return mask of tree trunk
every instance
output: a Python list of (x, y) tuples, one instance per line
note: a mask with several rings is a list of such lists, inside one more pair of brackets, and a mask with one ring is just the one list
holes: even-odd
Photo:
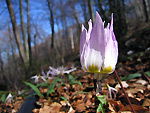
[(71, 45), (72, 50), (74, 53), (74, 44), (73, 31), (71, 26), (69, 33), (70, 31), (70, 35)]
[[(74, 5), (71, 7), (73, 11), (72, 10), (73, 14), (72, 15), (75, 19), (78, 27), (77, 30), (77, 35), (78, 33), (77, 37), (79, 37), (78, 40), (79, 42), (80, 40), (80, 35), (79, 35), (81, 31), (81, 27), (77, 13), (75, 9)], [(70, 30), (73, 37), (73, 33), (72, 28), (68, 31), (70, 32)]]
[(51, 5), (51, 1), (49, 0), (47, 0), (50, 13), (50, 22), (52, 35), (51, 38), (52, 39), (51, 42), (51, 48), (55, 47), (54, 46), (54, 22), (53, 11)]
[(27, 59), (29, 60), (29, 52), (28, 43), (26, 38), (26, 34), (24, 25), (23, 12), (22, 0), (19, 0), (20, 16), (20, 21), (21, 25), (22, 35), (24, 43), (24, 46), (26, 54)]
[(86, 10), (87, 8), (86, 1), (85, 0), (81, 0), (81, 6), (83, 13), (85, 24), (86, 29), (88, 27), (88, 23), (86, 22), (88, 22), (88, 18)]
[[(2, 76), (3, 81), (4, 80), (6, 88), (7, 88), (8, 88), (7, 81), (7, 79), (4, 73), (4, 69), (2, 57), (1, 53), (1, 49), (0, 52), (0, 70), (1, 68), (0, 72)], [(6, 90), (7, 90), (8, 89), (6, 89)]]
[(18, 67), (17, 61), (15, 57), (15, 54), (13, 45), (12, 41), (11, 32), (9, 24), (8, 23), (8, 28), (9, 40), (11, 48), (12, 58), (13, 58), (14, 68), (15, 72), (14, 73), (16, 76), (15, 80), (16, 82), (14, 82), (14, 88), (17, 89), (16, 83), (17, 81), (18, 83), (18, 79), (19, 71), (17, 67)]
[(105, 10), (103, 10), (102, 4), (102, 0), (97, 0), (99, 9), (100, 11), (101, 16), (104, 22), (105, 21), (107, 24), (108, 20), (108, 19), (106, 15)]
[(144, 11), (145, 15), (145, 22), (148, 22), (149, 18), (150, 9), (149, 8), (148, 0), (143, 0)]
[(91, 0), (87, 0), (88, 10), (90, 17), (91, 20), (92, 18), (92, 23), (93, 23), (95, 18), (94, 17), (93, 6), (91, 2)]
[(121, 7), (122, 13), (121, 11), (122, 17), (123, 30), (124, 28), (123, 33), (123, 34), (127, 34), (126, 33), (128, 29), (128, 27), (126, 19), (126, 13), (125, 6), (125, 2), (126, 1), (122, 0), (122, 9)]
[(37, 51), (37, 46), (36, 41), (37, 35), (35, 33), (34, 38), (34, 45), (35, 57), (36, 55), (35, 62), (37, 57), (38, 56)]
[[(7, 82), (8, 86), (13, 86), (13, 81), (11, 75), (12, 77), (12, 73), (11, 73), (13, 69), (9, 66), (11, 66), (10, 58), (10, 54), (8, 48), (6, 51), (7, 53), (7, 57), (8, 65), (7, 69), (8, 67), (8, 71)], [(10, 45), (8, 44), (7, 44), (8, 46)]]
[(141, 0), (138, 0), (134, 1), (134, 5), (133, 3), (134, 6), (136, 17), (138, 21), (139, 22), (137, 23), (142, 22), (145, 20), (145, 16), (143, 10), (143, 1)]
[(31, 67), (32, 65), (32, 54), (31, 41), (31, 36), (30, 23), (30, 9), (29, 0), (26, 0), (27, 4), (27, 25), (28, 39), (29, 53), (29, 63)]
[(25, 53), (23, 45), (21, 41), (21, 39), (18, 28), (17, 27), (16, 20), (14, 12), (12, 5), (11, 0), (6, 0), (7, 5), (8, 9), (10, 15), (13, 28), (13, 30), (15, 38), (19, 52), (20, 57), (23, 63), (26, 64), (28, 63), (28, 60)]

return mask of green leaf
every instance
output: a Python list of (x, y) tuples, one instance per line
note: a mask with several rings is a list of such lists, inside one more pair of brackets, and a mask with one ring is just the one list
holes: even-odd
[(60, 98), (65, 101), (67, 102), (68, 101), (67, 98), (66, 98), (63, 96), (60, 97)]
[(106, 102), (106, 95), (99, 95), (101, 96), (97, 96), (97, 97), (100, 102), (100, 103), (105, 104), (106, 104), (107, 100)]
[(102, 111), (102, 113), (105, 113), (105, 111), (103, 107), (103, 104), (101, 102), (98, 107), (96, 112), (98, 113), (98, 112)]
[(135, 74), (130, 74), (126, 77), (124, 77), (121, 79), (122, 81), (125, 80), (125, 81), (130, 80), (137, 77), (141, 77), (141, 74), (139, 73), (133, 73)]
[(76, 84), (80, 84), (78, 85), (82, 86), (82, 83), (77, 80), (76, 79), (76, 78), (71, 75), (68, 75), (68, 78), (70, 82), (68, 83), (71, 85)]
[(132, 61), (133, 58), (129, 56), (129, 57), (126, 58), (131, 61)]
[(39, 97), (44, 97), (40, 92), (38, 88), (36, 88), (38, 87), (28, 82), (24, 82), (24, 83), (32, 88), (36, 93)]
[(44, 82), (39, 85), (39, 86), (46, 87), (49, 85), (47, 82)]
[(128, 76), (125, 76), (119, 79), (122, 81), (125, 81), (126, 80)]
[(81, 82), (76, 80), (72, 80), (72, 81), (68, 83), (71, 85), (76, 84), (80, 84), (78, 85), (82, 86), (82, 83)]
[(6, 98), (6, 94), (3, 94), (1, 97), (1, 101), (4, 102), (5, 102)]
[(9, 91), (0, 91), (0, 98), (4, 93), (5, 95), (9, 93)]
[(62, 83), (58, 85), (57, 88), (59, 88), (59, 87), (64, 85), (64, 83)]
[(68, 79), (73, 80), (74, 80), (74, 77), (72, 75), (68, 75)]
[(97, 113), (101, 111), (103, 112), (101, 113), (105, 113), (105, 111), (103, 107), (104, 103), (106, 106), (106, 98), (105, 100), (106, 96), (107, 95), (99, 95), (101, 96), (97, 96), (97, 97), (100, 102), (100, 103), (97, 109)]
[(48, 100), (53, 103), (53, 101), (49, 98)]
[(150, 77), (150, 72), (148, 71), (144, 73)]
[(54, 88), (58, 80), (58, 78), (55, 78), (52, 83), (52, 84), (49, 85), (47, 92), (47, 96), (52, 92), (54, 91)]
[(57, 78), (57, 81), (60, 82), (65, 82), (65, 79), (63, 78), (59, 79), (61, 78)]

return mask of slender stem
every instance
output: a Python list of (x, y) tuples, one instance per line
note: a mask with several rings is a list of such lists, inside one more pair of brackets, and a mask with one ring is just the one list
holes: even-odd
[(100, 73), (94, 73), (94, 87), (96, 90), (96, 95), (102, 94), (102, 89), (101, 84), (102, 74)]
[(93, 80), (94, 84), (94, 89), (96, 93), (97, 85), (97, 80), (95, 79)]
[(101, 80), (98, 80), (97, 83), (97, 92), (100, 94), (102, 94), (102, 89)]
[(118, 81), (123, 91), (126, 98), (127, 99), (130, 106), (133, 112), (134, 113), (136, 113), (133, 107), (127, 94), (126, 93), (124, 88), (118, 75), (116, 70), (114, 71)]

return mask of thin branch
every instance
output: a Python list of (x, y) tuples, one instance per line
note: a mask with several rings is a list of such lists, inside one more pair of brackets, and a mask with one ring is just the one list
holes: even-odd
[(134, 109), (128, 96), (126, 93), (124, 88), (118, 75), (116, 70), (114, 71), (118, 81), (123, 91), (125, 96), (128, 101), (129, 104), (133, 112), (134, 113), (136, 113)]

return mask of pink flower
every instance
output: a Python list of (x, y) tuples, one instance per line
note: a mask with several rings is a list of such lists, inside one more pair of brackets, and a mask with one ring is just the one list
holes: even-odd
[(115, 35), (113, 31), (113, 15), (112, 13), (111, 20), (111, 24), (108, 23), (107, 27), (105, 28), (104, 29), (104, 24), (98, 12), (96, 12), (96, 18), (93, 28), (92, 25), (91, 18), (88, 23), (89, 25), (89, 29), (87, 30), (82, 24), (82, 30), (80, 38), (80, 59), (83, 70), (87, 72), (96, 73), (112, 73), (115, 69), (118, 57), (118, 44), (116, 40)]

